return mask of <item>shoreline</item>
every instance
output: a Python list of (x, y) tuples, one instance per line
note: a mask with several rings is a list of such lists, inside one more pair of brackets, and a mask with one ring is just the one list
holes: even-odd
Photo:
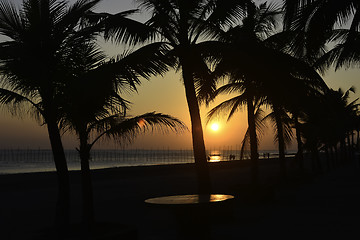
[[(105, 163), (103, 161), (102, 165), (91, 166), (91, 171), (95, 171), (107, 169), (120, 168), (128, 169), (135, 168), (142, 168), (162, 166), (173, 166), (171, 165), (177, 166), (182, 165), (195, 164), (190, 162), (160, 162), (158, 163), (154, 163), (140, 164), (142, 163), (131, 165), (130, 163), (122, 165), (114, 166), (110, 166), (115, 163), (111, 163), (113, 162)], [(2, 172), (0, 171), (0, 176), (7, 175), (29, 174), (44, 173), (53, 173), (57, 171), (54, 167), (50, 169), (47, 168), (42, 170), (36, 169), (36, 166), (31, 169), (27, 168), (18, 170), (13, 169)], [(250, 159), (244, 159), (242, 160), (224, 160), (209, 162), (209, 166), (215, 165), (219, 163), (219, 164), (231, 162), (243, 162), (244, 165), (246, 161), (250, 161)], [(275, 157), (268, 158), (259, 158), (259, 161), (275, 161), (279, 158)], [(75, 172), (80, 171), (80, 166), (75, 167), (69, 167), (69, 172)], [(293, 154), (285, 157), (287, 159), (292, 159), (294, 158)], [(37, 163), (32, 163), (35, 165)]]

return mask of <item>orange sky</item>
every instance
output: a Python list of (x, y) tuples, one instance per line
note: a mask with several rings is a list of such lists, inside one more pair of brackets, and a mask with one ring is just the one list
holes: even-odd
[[(184, 90), (181, 82), (179, 73), (170, 72), (163, 77), (155, 77), (148, 81), (144, 81), (137, 94), (124, 97), (134, 103), (130, 114), (134, 116), (140, 114), (152, 111), (156, 111), (175, 116), (182, 120), (190, 129), (190, 119), (187, 108)], [(5, 148), (49, 148), (49, 143), (45, 126), (39, 126), (34, 120), (25, 117), (21, 120), (10, 116), (5, 109), (0, 109), (0, 149)], [(201, 109), (204, 125), (204, 135), (207, 148), (211, 149), (219, 147), (226, 147), (239, 148), (247, 126), (246, 112), (237, 113), (230, 122), (226, 122), (226, 116), (218, 120), (220, 127), (219, 131), (215, 132), (205, 125), (205, 118), (207, 111), (211, 109), (204, 106)], [(158, 134), (148, 134), (137, 138), (129, 148), (160, 149), (168, 148), (173, 149), (187, 149), (191, 148), (191, 134), (188, 132), (181, 134), (170, 134), (166, 135)], [(327, 84), (331, 87), (336, 89), (341, 86), (345, 90), (354, 85), (360, 92), (359, 70), (352, 70), (346, 71), (342, 70), (335, 73), (330, 71), (324, 78)], [(130, 1), (105, 0), (100, 10), (114, 12), (131, 8), (134, 6)], [(260, 149), (265, 150), (277, 149), (273, 142), (272, 130), (269, 125), (268, 133), (262, 138)], [(65, 148), (70, 149), (77, 146), (77, 142), (76, 138), (66, 133), (63, 137)], [(118, 46), (106, 45), (106, 50), (111, 57), (121, 52), (122, 48)], [(94, 146), (97, 148), (112, 148), (116, 147), (113, 143), (106, 141)], [(352, 95), (352, 100), (360, 96), (359, 92)], [(227, 99), (224, 96), (222, 100)], [(294, 145), (290, 148), (294, 149)]]

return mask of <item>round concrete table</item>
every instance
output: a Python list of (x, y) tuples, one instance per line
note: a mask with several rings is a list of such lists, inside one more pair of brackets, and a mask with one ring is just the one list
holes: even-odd
[(170, 209), (175, 216), (178, 226), (178, 239), (210, 239), (212, 220), (217, 219), (223, 219), (229, 217), (232, 213), (232, 203), (235, 196), (223, 194), (193, 194), (189, 195), (181, 195), (165, 196), (146, 199), (145, 202), (148, 206), (155, 208)]
[(209, 204), (213, 204), (229, 200), (234, 199), (234, 196), (230, 195), (220, 194), (210, 194), (206, 195), (202, 194), (194, 194), (190, 195), (181, 195), (165, 196), (161, 197), (151, 198), (145, 200), (145, 203), (157, 205), (172, 205), (176, 206), (181, 205), (188, 205)]

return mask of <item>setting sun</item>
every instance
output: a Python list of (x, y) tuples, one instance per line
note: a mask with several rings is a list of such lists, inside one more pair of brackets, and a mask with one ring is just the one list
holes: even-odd
[(220, 130), (219, 129), (219, 124), (217, 123), (213, 123), (211, 126), (211, 130), (216, 131)]

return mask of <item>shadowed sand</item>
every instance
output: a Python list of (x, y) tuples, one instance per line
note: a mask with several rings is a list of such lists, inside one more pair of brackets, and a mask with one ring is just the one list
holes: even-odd
[[(279, 184), (277, 179), (279, 168), (277, 160), (262, 160), (260, 164), (260, 188), (255, 192), (249, 188), (250, 174), (248, 161), (216, 163), (210, 165), (214, 193), (233, 194), (236, 198), (230, 218), (211, 219), (211, 239), (260, 239), (274, 237), (281, 239), (305, 239), (331, 239), (337, 237), (344, 239), (358, 239), (359, 235), (358, 227), (360, 216), (359, 204), (360, 200), (360, 188), (359, 169), (352, 163), (316, 177), (309, 175), (301, 176), (290, 170), (290, 180), (285, 184)], [(144, 199), (167, 195), (196, 193), (196, 182), (194, 169), (192, 164), (179, 165), (117, 168), (92, 171), (94, 185), (96, 221), (110, 221), (128, 225), (137, 229), (138, 239), (176, 239), (176, 222), (172, 212), (166, 209), (152, 209), (144, 204)], [(53, 223), (55, 210), (57, 187), (55, 173), (32, 173), (28, 174), (0, 175), (0, 219), (1, 239), (36, 239), (39, 234)], [(71, 221), (78, 224), (81, 219), (80, 172), (71, 172)]]

